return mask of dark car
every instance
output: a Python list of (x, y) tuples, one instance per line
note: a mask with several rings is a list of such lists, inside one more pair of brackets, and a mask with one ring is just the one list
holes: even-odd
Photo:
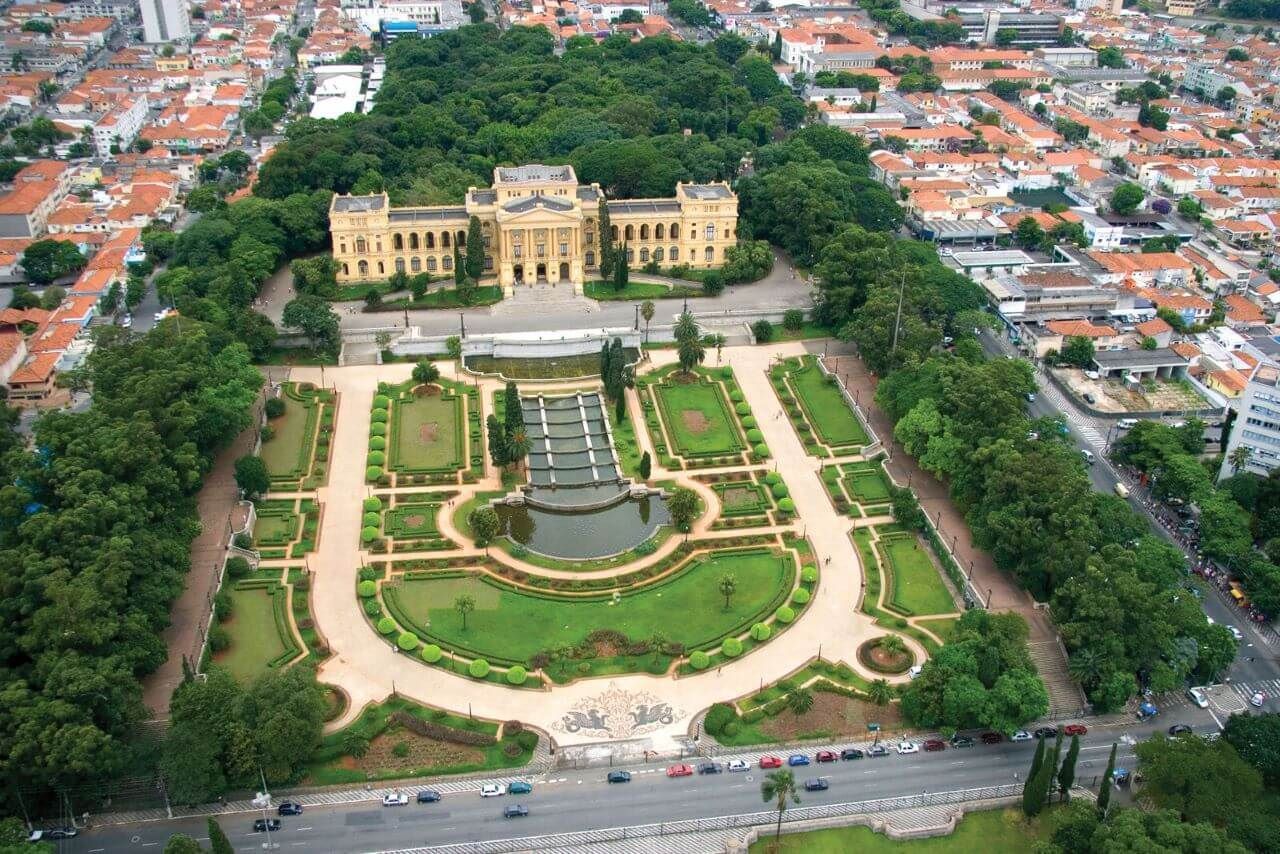
[(528, 808), (522, 805), (512, 805), (504, 808), (503, 814), (504, 818), (525, 817), (529, 814)]
[(507, 786), (507, 794), (528, 794), (532, 792), (533, 788), (532, 784), (524, 781), (514, 781)]
[(950, 741), (953, 748), (966, 748), (973, 747), (975, 743), (974, 738), (965, 735), (955, 734)]
[(1057, 736), (1058, 730), (1053, 727), (1041, 727), (1034, 730), (1034, 736), (1037, 738), (1041, 738), (1045, 739), (1049, 738), (1053, 738)]
[(416, 799), (418, 803), (434, 803), (441, 800), (441, 794), (434, 790), (422, 790), (417, 793)]
[(293, 816), (303, 814), (303, 806), (298, 803), (290, 801), (285, 801), (280, 804), (277, 811), (279, 816)]
[(715, 762), (705, 762), (698, 765), (697, 772), (699, 775), (718, 774), (722, 773), (723, 769), (722, 764)]
[(815, 756), (816, 761), (820, 763), (832, 762), (837, 761), (839, 757), (838, 754), (833, 751), (827, 750), (821, 750), (816, 753)]
[(1169, 736), (1176, 736), (1184, 734), (1188, 734), (1193, 732), (1192, 728), (1188, 725), (1182, 724), (1176, 724), (1168, 727), (1168, 732)]
[(277, 819), (258, 819), (253, 823), (254, 831), (259, 833), (267, 831), (278, 831), (281, 826), (281, 822)]
[(855, 760), (862, 759), (865, 755), (863, 750), (856, 748), (847, 748), (842, 750), (840, 755), (842, 760)]
[(877, 744), (867, 749), (866, 755), (870, 757), (882, 757), (890, 755), (890, 751), (889, 748), (882, 744)]
[(929, 739), (924, 741), (922, 746), (924, 751), (929, 752), (936, 752), (945, 750), (946, 746), (946, 743), (940, 739)]
[(631, 773), (626, 771), (619, 770), (609, 771), (606, 778), (608, 783), (627, 783), (631, 781)]
[(43, 839), (50, 840), (67, 839), (74, 838), (78, 833), (77, 828), (67, 826), (52, 828), (44, 830)]
[(997, 732), (991, 731), (981, 733), (980, 740), (985, 744), (1000, 744), (1004, 739), (1003, 735)]
[(824, 791), (829, 789), (829, 784), (827, 780), (823, 778), (814, 778), (805, 780), (804, 785), (805, 791)]

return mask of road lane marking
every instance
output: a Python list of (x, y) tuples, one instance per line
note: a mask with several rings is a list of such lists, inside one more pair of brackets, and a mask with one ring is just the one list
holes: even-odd
[(300, 827), (295, 829), (299, 832), (308, 831), (312, 829), (312, 827), (310, 826), (303, 826), (305, 827)]

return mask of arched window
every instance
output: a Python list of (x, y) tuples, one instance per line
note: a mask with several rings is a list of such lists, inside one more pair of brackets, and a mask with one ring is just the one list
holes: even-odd
[(459, 230), (456, 234), (456, 245), (461, 248), (465, 248), (466, 244), (466, 231)]
[(425, 235), (425, 249), (432, 249), (436, 248), (435, 234), (432, 232), (427, 232)]
[(420, 258), (416, 256), (411, 258), (410, 269), (413, 273), (419, 273), (422, 267)]
[(442, 248), (451, 248), (450, 237), (450, 233), (446, 231), (441, 233), (441, 244)]
[(356, 252), (358, 254), (363, 254), (367, 253), (367, 243), (364, 237), (358, 237), (355, 242)]
[(484, 270), (489, 271), (493, 269), (493, 256), (487, 254), (484, 259), (483, 268)]
[(706, 240), (711, 241), (715, 239), (715, 224), (707, 224), (705, 227)]
[(611, 225), (610, 228), (611, 236), (611, 240), (615, 242), (618, 240), (619, 234), (618, 225)]
[(383, 262), (379, 261), (378, 263), (377, 261), (378, 273), (381, 276), (385, 276), (385, 266)]
[(650, 234), (649, 224), (642, 224), (640, 227), (640, 240), (645, 241), (649, 240)]
[(364, 260), (360, 260), (358, 263), (358, 273), (361, 278), (367, 278), (369, 273), (369, 267), (368, 262)]
[(679, 224), (674, 222), (669, 225), (668, 234), (670, 239), (678, 239), (679, 231)]
[[(453, 260), (451, 255), (446, 255), (442, 258), (443, 269), (447, 271), (452, 269)], [(434, 270), (435, 258), (431, 259), (431, 265), (430, 269)]]
[[(427, 268), (428, 272), (436, 272), (437, 266), (437, 262), (435, 257), (429, 256), (427, 259)], [(450, 260), (446, 258), (446, 261)]]
[(402, 234), (397, 233), (393, 235), (393, 251), (402, 251), (404, 247)]
[(405, 262), (403, 258), (396, 258), (394, 263), (395, 265), (396, 272), (401, 273), (405, 272), (406, 268)]
[(409, 238), (409, 250), (419, 250), (419, 239), (417, 233), (410, 233)]
[(714, 248), (710, 246), (707, 247), (705, 247), (704, 253), (705, 259), (708, 263), (714, 260)]
[(662, 262), (664, 259), (664, 248), (660, 246), (655, 248), (654, 252), (653, 257), (656, 262)]
[(585, 254), (585, 262), (586, 266), (590, 267), (594, 267), (596, 264), (595, 256), (595, 252), (591, 250), (587, 250)]
[(344, 240), (340, 244), (340, 254), (347, 254), (347, 246)]
[(626, 224), (624, 233), (625, 235), (625, 241), (629, 242), (634, 240), (634, 226), (630, 224)]
[(669, 254), (669, 260), (674, 262), (679, 260), (679, 251), (678, 247), (674, 245), (670, 247)]
[(655, 226), (655, 231), (654, 235), (656, 240), (661, 240), (665, 239), (665, 228), (664, 224), (660, 223)]
[(642, 247), (640, 250), (640, 261), (643, 263), (647, 263), (650, 259), (650, 253), (648, 247)]
[(344, 276), (349, 275), (349, 269), (348, 265), (345, 261), (342, 265), (342, 272)]

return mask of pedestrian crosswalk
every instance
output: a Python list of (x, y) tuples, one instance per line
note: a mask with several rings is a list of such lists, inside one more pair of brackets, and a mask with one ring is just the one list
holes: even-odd
[[(1207, 686), (1206, 691), (1211, 709), (1226, 714), (1243, 711), (1250, 707), (1249, 702), (1253, 695), (1260, 691), (1264, 697), (1263, 710), (1269, 710), (1275, 708), (1280, 697), (1280, 679), (1235, 681)], [(1185, 691), (1178, 690), (1151, 697), (1151, 701), (1163, 714), (1173, 710), (1195, 707)], [(1130, 705), (1135, 709), (1138, 701), (1134, 700)]]

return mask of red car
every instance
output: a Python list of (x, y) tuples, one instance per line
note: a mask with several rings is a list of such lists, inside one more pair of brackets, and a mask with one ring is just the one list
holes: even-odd
[(935, 752), (945, 750), (945, 742), (939, 739), (930, 739), (923, 742), (923, 749), (927, 752)]
[(816, 753), (815, 756), (816, 761), (820, 763), (830, 762), (834, 762), (838, 760), (839, 756), (836, 752), (827, 750), (821, 750)]
[(992, 731), (988, 731), (981, 734), (980, 739), (985, 744), (998, 744), (1003, 741), (1003, 737), (1000, 733)]
[(677, 764), (669, 767), (666, 772), (668, 777), (681, 777), (693, 775), (694, 769), (689, 764)]
[(760, 758), (759, 763), (759, 767), (763, 769), (770, 768), (781, 768), (783, 763), (780, 758), (773, 756), (765, 756)]
[(1067, 736), (1082, 736), (1086, 734), (1088, 730), (1086, 726), (1082, 724), (1070, 724), (1063, 727), (1063, 733)]

